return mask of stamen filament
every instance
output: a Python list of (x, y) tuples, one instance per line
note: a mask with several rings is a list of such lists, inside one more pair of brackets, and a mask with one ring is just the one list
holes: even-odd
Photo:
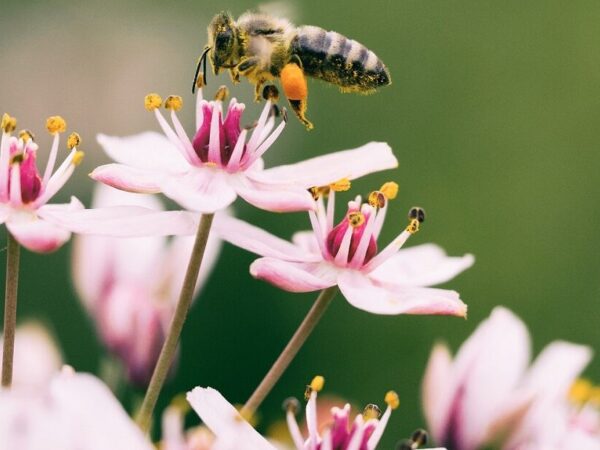
[(335, 190), (330, 190), (329, 196), (327, 202), (326, 225), (326, 233), (328, 234), (333, 229), (335, 216)]
[(196, 126), (196, 130), (199, 130), (202, 125), (203, 121), (203, 109), (204, 105), (208, 103), (203, 98), (202, 93), (202, 89), (198, 89), (198, 93), (196, 96), (196, 120), (195, 124)]
[(194, 149), (192, 143), (189, 138), (182, 125), (176, 113), (175, 109), (171, 109), (171, 119), (176, 133), (186, 154), (186, 159), (194, 165), (200, 165), (201, 161)]
[(10, 185), (10, 202), (14, 207), (22, 206), (22, 195), (21, 191), (20, 170), (20, 163), (14, 163), (11, 168)]
[(262, 130), (267, 119), (272, 105), (271, 101), (267, 101), (265, 106), (259, 118), (256, 126), (248, 142), (248, 146), (249, 152), (256, 148), (259, 144), (259, 140)]
[(300, 431), (294, 412), (289, 409), (286, 413), (286, 420), (288, 427), (289, 432), (295, 445), (298, 450), (304, 448), (304, 440)]
[(10, 135), (2, 131), (2, 135), (0, 143), (0, 201), (8, 201), (8, 188), (10, 157), (9, 143)]
[(313, 390), (310, 394), (310, 396), (306, 406), (306, 423), (308, 431), (309, 437), (309, 448), (316, 448), (317, 443), (319, 439), (318, 427), (317, 422), (317, 407), (316, 403), (317, 395), (317, 391)]
[(388, 207), (388, 201), (386, 201), (383, 207), (377, 210), (377, 213), (374, 226), (372, 233), (373, 233), (373, 237), (377, 240), (378, 239), (384, 223)]
[(42, 194), (35, 200), (34, 205), (38, 207), (46, 203), (68, 181), (74, 170), (73, 160), (78, 151), (77, 148), (73, 148), (67, 157), (50, 178)]
[(388, 406), (379, 421), (371, 436), (368, 441), (367, 446), (369, 450), (376, 448), (383, 434), (388, 422), (391, 415), (392, 409), (390, 406)]
[(376, 220), (377, 213), (375, 209), (368, 207), (371, 210), (368, 214), (367, 222), (364, 229), (359, 243), (353, 256), (352, 260), (350, 262), (350, 267), (359, 268), (363, 265), (364, 261), (371, 239)]
[(279, 136), (285, 127), (286, 123), (285, 121), (282, 121), (272, 134), (250, 155), (246, 164), (248, 166), (252, 165), (258, 159), (266, 152)]
[(409, 231), (405, 230), (399, 235), (389, 244), (363, 267), (368, 273), (376, 268), (396, 253), (405, 243), (412, 234)]
[(320, 250), (322, 254), (326, 259), (330, 258), (329, 252), (326, 250), (325, 243), (325, 236), (323, 232), (315, 211), (309, 211), (309, 217), (313, 230), (314, 234), (319, 246)]
[(42, 189), (44, 189), (48, 183), (48, 182), (52, 175), (56, 161), (60, 139), (59, 133), (55, 133), (53, 139), (52, 145), (46, 167), (42, 181)]
[(156, 118), (160, 126), (164, 133), (171, 142), (182, 154), (187, 161), (191, 164), (194, 164), (192, 160), (190, 160), (188, 153), (185, 148), (178, 136), (168, 123), (158, 108), (153, 110)]
[(211, 124), (210, 133), (208, 155), (208, 160), (211, 162), (221, 166), (220, 138), (220, 134), (221, 106), (221, 102), (215, 102), (212, 112)]
[(234, 172), (238, 170), (240, 165), (240, 162), (243, 156), (246, 143), (245, 143), (248, 131), (244, 128), (239, 135), (233, 151), (230, 157), (227, 167), (228, 171)]
[[(347, 447), (346, 446), (346, 450), (359, 450), (361, 443), (362, 443), (365, 427), (361, 425), (357, 426), (356, 430), (351, 439)], [(355, 420), (361, 422), (363, 417), (358, 416)]]
[(341, 242), (337, 253), (334, 259), (336, 264), (342, 266), (347, 264), (347, 261), (352, 237), (354, 230), (352, 226), (348, 225)]

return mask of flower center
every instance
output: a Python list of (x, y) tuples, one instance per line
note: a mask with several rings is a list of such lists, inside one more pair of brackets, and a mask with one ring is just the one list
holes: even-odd
[[(328, 233), (326, 243), (327, 249), (332, 258), (337, 262), (342, 259), (341, 263), (345, 265), (351, 261), (356, 253), (366, 228), (369, 213), (364, 213), (356, 209), (349, 209), (344, 219)], [(377, 252), (377, 244), (374, 236), (365, 237), (368, 241), (366, 252), (362, 264), (366, 264)], [(346, 252), (346, 256), (342, 258), (336, 258), (340, 252)]]

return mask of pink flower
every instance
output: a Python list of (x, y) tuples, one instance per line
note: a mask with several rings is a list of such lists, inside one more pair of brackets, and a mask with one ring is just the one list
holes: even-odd
[[(168, 327), (176, 305), (193, 244), (193, 236), (175, 238), (169, 241), (159, 236), (136, 238), (118, 238), (80, 235), (76, 238), (73, 257), (73, 274), (77, 290), (81, 299), (94, 320), (104, 343), (124, 364), (129, 380), (137, 384), (144, 385), (148, 382), (163, 344)], [(110, 208), (116, 205), (128, 205), (120, 208), (137, 207), (157, 212), (162, 209), (159, 201), (152, 196), (127, 193), (99, 184), (94, 195), (93, 208)], [(211, 236), (208, 243), (196, 290), (203, 284), (215, 263), (220, 249), (220, 242)]]
[(73, 450), (104, 450), (109, 448), (115, 450), (150, 450), (155, 449), (129, 417), (110, 391), (102, 382), (92, 375), (76, 373), (70, 368), (65, 368), (62, 373), (55, 376), (40, 393), (24, 389), (0, 390), (0, 440), (2, 448), (11, 449), (43, 450), (50, 449)]
[[(220, 221), (217, 230), (224, 239), (238, 246), (263, 256), (251, 264), (250, 271), (254, 277), (265, 280), (285, 290), (293, 292), (306, 292), (319, 290), (338, 285), (342, 293), (354, 307), (376, 314), (440, 314), (465, 316), (467, 308), (454, 291), (422, 287), (446, 282), (473, 264), (474, 256), (449, 257), (437, 246), (429, 244), (399, 251), (411, 234), (415, 233), (424, 217), (421, 208), (412, 208), (409, 226), (382, 250), (378, 252), (377, 240), (383, 225), (389, 197), (394, 197), (397, 185), (389, 183), (369, 195), (369, 203), (363, 203), (360, 196), (349, 202), (347, 212), (341, 222), (334, 226), (335, 192), (340, 187), (337, 183), (325, 189), (329, 196), (327, 208), (320, 196), (316, 204), (316, 211), (309, 211), (313, 232), (299, 232), (294, 235), (291, 243), (274, 236), (261, 229), (233, 218)], [(313, 190), (317, 195), (323, 192), (321, 188)]]
[(275, 107), (269, 99), (251, 132), (240, 127), (244, 105), (232, 98), (224, 118), (222, 102), (226, 95), (223, 87), (214, 101), (204, 101), (200, 90), (197, 97), (195, 134), (189, 139), (175, 112), (183, 105), (180, 97), (171, 96), (165, 102), (165, 107), (170, 110), (171, 126), (159, 110), (163, 100), (154, 93), (146, 97), (146, 107), (154, 112), (165, 135), (149, 132), (123, 138), (99, 135), (98, 140), (109, 156), (118, 163), (98, 167), (91, 173), (92, 178), (117, 188), (133, 192), (150, 193), (163, 193), (187, 209), (204, 213), (211, 213), (225, 208), (233, 202), (238, 195), (257, 207), (271, 211), (294, 211), (311, 209), (315, 205), (306, 189), (312, 185), (325, 184), (344, 177), (353, 178), (375, 171), (396, 167), (397, 161), (385, 143), (370, 143), (357, 150), (317, 158), (297, 164), (264, 170), (262, 156), (276, 140), (285, 127), (285, 119), (276, 126)]
[[(299, 402), (293, 398), (285, 401), (287, 423), (296, 450), (372, 450), (377, 448), (393, 409), (397, 408), (399, 404), (398, 396), (392, 391), (388, 392), (385, 397), (387, 408), (381, 417), (379, 408), (375, 405), (371, 404), (350, 423), (350, 405), (346, 404), (343, 408), (335, 407), (331, 409), (332, 418), (331, 425), (321, 434), (318, 429), (317, 404), (317, 392), (322, 388), (324, 380), (320, 376), (315, 378), (307, 388), (306, 395), (307, 402), (306, 415), (308, 434), (306, 438), (302, 435), (295, 416), (299, 408)], [(213, 449), (228, 450), (240, 449), (251, 450), (274, 450), (275, 446), (269, 442), (257, 432), (219, 392), (211, 388), (197, 387), (187, 394), (188, 401), (205, 424), (217, 437)], [(418, 448), (417, 442), (412, 448)]]
[(44, 253), (53, 251), (61, 246), (70, 238), (71, 232), (63, 227), (55, 225), (48, 216), (60, 216), (70, 211), (84, 208), (75, 197), (69, 204), (48, 205), (47, 203), (67, 181), (83, 157), (83, 153), (77, 149), (80, 137), (75, 133), (68, 137), (69, 154), (60, 166), (54, 171), (60, 139), (58, 135), (66, 130), (66, 123), (58, 116), (50, 117), (47, 122), (48, 131), (54, 136), (49, 158), (43, 176), (39, 173), (36, 162), (38, 146), (33, 139), (33, 134), (28, 131), (19, 132), (19, 137), (10, 136), (16, 125), (16, 120), (5, 113), (2, 119), (2, 136), (0, 146), (0, 223), (5, 223), (9, 231), (21, 245), (32, 251)]
[[(507, 450), (541, 449), (598, 448), (598, 439), (595, 447), (573, 447), (569, 437), (571, 426), (563, 413), (569, 388), (590, 359), (591, 353), (588, 347), (558, 341), (548, 345), (528, 369), (530, 354), (530, 339), (525, 325), (513, 314), (505, 308), (499, 307), (494, 309), (490, 317), (479, 325), (477, 329), (461, 347), (453, 361), (448, 350), (443, 344), (437, 344), (431, 355), (423, 383), (423, 401), (425, 413), (432, 434), (437, 443), (445, 445), (450, 449), (469, 450), (479, 449), (502, 437), (506, 437), (503, 448)], [(534, 445), (534, 441), (544, 445)]]

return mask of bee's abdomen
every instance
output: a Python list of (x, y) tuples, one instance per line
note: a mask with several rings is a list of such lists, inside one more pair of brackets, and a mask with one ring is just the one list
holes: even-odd
[(338, 33), (313, 26), (302, 26), (297, 29), (297, 35), (291, 43), (291, 52), (299, 57), (303, 65), (303, 69), (306, 74), (338, 85), (345, 91), (369, 92), (378, 87), (390, 84), (389, 72), (381, 60), (370, 50), (361, 44)]

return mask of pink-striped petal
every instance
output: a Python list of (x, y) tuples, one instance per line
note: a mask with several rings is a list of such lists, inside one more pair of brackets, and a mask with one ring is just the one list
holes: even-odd
[(231, 186), (231, 176), (218, 170), (208, 169), (194, 169), (185, 174), (169, 177), (165, 177), (161, 182), (161, 187), (164, 194), (178, 203), (185, 208), (189, 210), (205, 213), (212, 213), (224, 209), (232, 203), (237, 197), (236, 191)]
[(388, 281), (407, 286), (431, 286), (447, 282), (473, 265), (474, 259), (473, 255), (467, 254), (461, 257), (449, 257), (442, 248), (434, 244), (424, 244), (417, 246), (399, 250), (397, 254), (391, 257), (369, 274), (373, 278), (384, 282)]
[(218, 215), (215, 220), (214, 227), (219, 236), (230, 243), (260, 256), (266, 256), (280, 259), (288, 261), (303, 262), (317, 262), (323, 259), (318, 255), (310, 254), (306, 252), (301, 248), (258, 227), (252, 225), (246, 222), (227, 215)]
[(56, 250), (69, 240), (71, 236), (71, 232), (63, 227), (56, 225), (36, 216), (12, 215), (6, 223), (7, 228), (19, 243), (21, 245), (31, 251), (39, 253), (49, 253)]
[(390, 283), (385, 284), (369, 278), (366, 274), (354, 270), (344, 270), (339, 273), (338, 284), (342, 293), (350, 303), (357, 308), (376, 314), (390, 315), (401, 314), (450, 315), (462, 317), (466, 316), (467, 307), (460, 299), (456, 292), (447, 290), (427, 288), (398, 286)]
[(125, 165), (149, 170), (181, 172), (189, 168), (189, 165), (174, 145), (162, 134), (154, 132), (146, 132), (125, 137), (116, 137), (99, 134), (97, 140), (110, 158), (117, 162)]
[(304, 263), (288, 262), (274, 258), (264, 257), (253, 262), (250, 267), (250, 272), (255, 278), (264, 280), (282, 289), (292, 292), (310, 292), (327, 288), (336, 284), (335, 278), (336, 270), (329, 263)]
[(90, 176), (94, 180), (115, 188), (126, 191), (136, 193), (159, 193), (161, 190), (159, 182), (161, 174), (157, 171), (138, 168), (121, 164), (109, 164), (100, 166), (93, 170)]
[(294, 164), (280, 166), (265, 170), (256, 175), (256, 179), (264, 183), (290, 185), (299, 185), (305, 188), (316, 186), (324, 186), (343, 178), (355, 179), (370, 173), (398, 167), (398, 162), (388, 144), (380, 142), (372, 142), (355, 149), (336, 152), (326, 155), (313, 158)]

